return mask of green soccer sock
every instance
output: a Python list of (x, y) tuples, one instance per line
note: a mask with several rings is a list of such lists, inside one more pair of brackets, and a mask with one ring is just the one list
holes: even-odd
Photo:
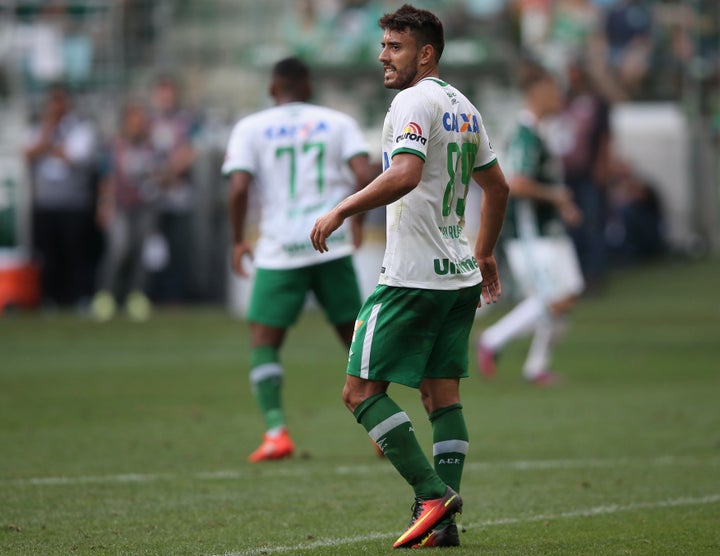
[(385, 393), (379, 393), (365, 400), (355, 409), (354, 414), (358, 422), (365, 428), (372, 439), (380, 446), (386, 457), (413, 488), (417, 497), (425, 500), (438, 498), (444, 495), (446, 486), (434, 470), (418, 443), (409, 416)]
[(458, 403), (435, 410), (429, 414), (433, 433), (433, 453), (435, 470), (441, 479), (456, 492), (460, 492), (460, 484), (468, 448), (468, 434), (462, 410), (462, 405)]
[(277, 349), (271, 346), (261, 346), (251, 349), (251, 364), (250, 379), (253, 392), (264, 418), (268, 431), (284, 427), (285, 423), (281, 400), (281, 393), (283, 374), (283, 370), (280, 364)]

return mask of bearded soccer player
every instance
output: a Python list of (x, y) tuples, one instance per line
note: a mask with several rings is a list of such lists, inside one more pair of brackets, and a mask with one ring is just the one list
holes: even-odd
[[(459, 379), (468, 376), (468, 338), (481, 296), (486, 303), (495, 302), (502, 291), (493, 251), (503, 223), (509, 188), (489, 142), (480, 113), (461, 92), (440, 78), (438, 65), (444, 46), (443, 24), (433, 13), (406, 5), (380, 19), (379, 24), (384, 32), (379, 59), (384, 69), (384, 86), (398, 91), (384, 122), (382, 145), (385, 171), (361, 191), (348, 197), (316, 221), (310, 238), (320, 252), (332, 252), (331, 235), (348, 217), (379, 206), (387, 206), (387, 241), (379, 282), (359, 312), (352, 341), (343, 396), (344, 403), (413, 490), (416, 501), (408, 529), (394, 542), (394, 547), (458, 546), (459, 537), (453, 516), (463, 508), (459, 490), (469, 440), (459, 396)], [(407, 414), (386, 393), (391, 382), (419, 389), (432, 426), (434, 465), (430, 464), (418, 442)], [(473, 251), (463, 233), (465, 202), (472, 179), (482, 188), (481, 223)]]

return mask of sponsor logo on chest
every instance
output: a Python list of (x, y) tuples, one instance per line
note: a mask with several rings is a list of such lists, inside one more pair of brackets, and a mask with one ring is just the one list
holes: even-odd
[(413, 122), (409, 122), (401, 134), (396, 137), (395, 142), (399, 143), (404, 140), (406, 140), (418, 142), (423, 145), (427, 144), (427, 139), (423, 135), (422, 129), (419, 124)]

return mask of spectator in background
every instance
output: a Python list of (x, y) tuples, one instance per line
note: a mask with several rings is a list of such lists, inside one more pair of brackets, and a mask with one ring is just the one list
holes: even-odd
[(161, 195), (158, 201), (158, 235), (152, 239), (161, 255), (155, 259), (156, 271), (152, 277), (151, 294), (158, 302), (173, 303), (185, 301), (188, 295), (191, 268), (192, 236), (192, 211), (195, 192), (192, 180), (192, 169), (196, 154), (193, 140), (199, 130), (199, 121), (195, 114), (181, 105), (180, 89), (176, 80), (169, 76), (159, 76), (154, 83), (151, 92), (152, 104), (151, 141), (161, 161)]
[(537, 52), (544, 44), (548, 37), (550, 27), (552, 7), (552, 0), (511, 0), (512, 6), (517, 18), (520, 44), (523, 49), (532, 52)]
[(607, 50), (607, 66), (627, 98), (633, 98), (639, 94), (649, 68), (651, 51), (653, 46), (652, 39), (653, 23), (651, 9), (646, 0), (619, 0), (607, 9), (604, 25), (604, 33)]
[(66, 86), (57, 84), (49, 87), (39, 123), (31, 129), (24, 153), (29, 169), (32, 188), (34, 248), (41, 264), (41, 286), (44, 303), (60, 306), (83, 306), (92, 293), (92, 278), (93, 268), (91, 248), (93, 237), (93, 211), (98, 150), (98, 136), (94, 124), (73, 111), (71, 95)]
[(115, 315), (118, 300), (124, 299), (127, 313), (130, 318), (137, 321), (147, 320), (151, 313), (151, 304), (147, 295), (147, 274), (143, 255), (149, 240), (157, 226), (156, 206), (161, 193), (162, 161), (150, 138), (150, 128), (148, 111), (145, 105), (136, 101), (131, 101), (123, 108), (120, 130), (109, 146), (107, 173), (101, 186), (97, 208), (97, 221), (106, 234), (106, 248), (98, 278), (98, 291), (93, 300), (92, 308), (93, 316), (100, 321), (107, 321)]
[(323, 46), (329, 39), (333, 31), (334, 21), (338, 10), (337, 6), (318, 5), (317, 0), (294, 0), (293, 8), (284, 11), (281, 25), (283, 38), (291, 51), (299, 56), (310, 58), (316, 57), (323, 51)]
[(589, 288), (601, 285), (605, 275), (607, 254), (603, 231), (606, 223), (608, 173), (610, 164), (610, 136), (609, 105), (597, 91), (586, 70), (583, 58), (576, 58), (569, 63), (567, 70), (567, 91), (565, 105), (561, 117), (564, 136), (560, 146), (564, 171), (565, 184), (570, 188), (574, 200), (584, 215), (580, 226), (567, 228), (577, 250), (582, 271)]
[(577, 53), (588, 46), (588, 42), (598, 29), (600, 21), (600, 13), (596, 6), (589, 0), (556, 0), (552, 9), (552, 18), (550, 32), (550, 39), (561, 44), (564, 49), (572, 53)]
[(619, 161), (614, 164), (614, 172), (609, 187), (609, 215), (606, 232), (609, 249), (614, 262), (621, 265), (626, 265), (649, 260), (659, 256), (666, 251), (663, 210), (659, 195), (651, 183), (639, 176), (627, 162)]

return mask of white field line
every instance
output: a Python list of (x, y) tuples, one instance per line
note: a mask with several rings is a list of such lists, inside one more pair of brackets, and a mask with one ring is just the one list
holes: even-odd
[[(568, 519), (616, 514), (621, 512), (711, 504), (720, 502), (720, 494), (701, 497), (676, 498), (652, 502), (643, 502), (624, 505), (615, 505), (599, 506), (552, 514), (537, 514), (524, 516), (493, 519), (470, 524), (462, 524), (467, 529), (471, 529), (520, 524), (551, 520)], [(382, 533), (378, 532), (355, 536), (338, 538), (330, 538), (292, 546), (266, 546), (215, 556), (256, 556), (268, 554), (278, 554), (317, 548), (325, 548), (349, 545), (357, 543), (387, 538), (393, 538), (399, 535), (401, 531)]]
[[(314, 472), (313, 468), (293, 466), (266, 466), (260, 470), (256, 465), (252, 470), (223, 470), (189, 473), (142, 473), (76, 476), (59, 476), (0, 479), (0, 486), (112, 484), (119, 483), (148, 483), (172, 480), (180, 478), (193, 478), (197, 480), (235, 480), (244, 478), (273, 477), (304, 477)], [(661, 456), (647, 459), (642, 458), (542, 460), (495, 462), (467, 462), (464, 468), (465, 473), (492, 471), (530, 471), (598, 468), (620, 468), (632, 466), (720, 466), (720, 458), (699, 458), (683, 456)], [(376, 474), (380, 472), (394, 472), (394, 468), (388, 463), (378, 462), (374, 465), (337, 466), (332, 469), (317, 468), (317, 472), (325, 475), (332, 473), (339, 475), (361, 475)]]

